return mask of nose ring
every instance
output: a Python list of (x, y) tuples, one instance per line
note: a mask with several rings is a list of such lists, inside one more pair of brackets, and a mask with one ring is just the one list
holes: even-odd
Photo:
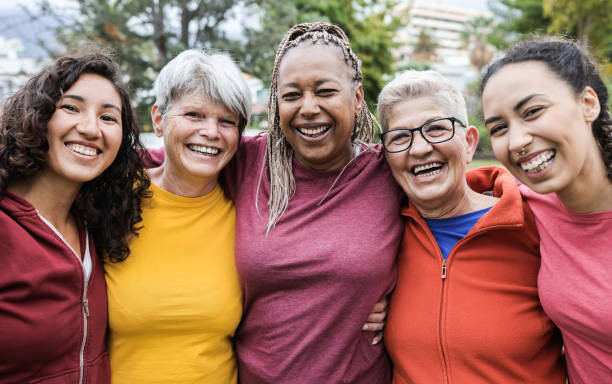
[(521, 147), (520, 151), (515, 152), (517, 156), (524, 156), (527, 152), (526, 148), (524, 147), (525, 146)]

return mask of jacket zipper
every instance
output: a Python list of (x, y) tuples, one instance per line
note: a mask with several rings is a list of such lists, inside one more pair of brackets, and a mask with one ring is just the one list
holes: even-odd
[[(441, 349), (444, 369), (444, 383), (449, 383), (448, 363), (443, 340), (443, 310), (446, 280), (451, 257), (458, 245), (467, 241), (483, 233), (494, 229), (507, 228), (512, 228), (515, 226), (507, 225), (500, 225), (483, 228), (470, 234), (457, 242), (445, 260), (440, 250), (439, 254), (442, 258), (441, 272), (442, 288), (442, 293), (440, 299), (439, 324), (439, 341)], [(438, 246), (435, 239), (431, 239), (436, 246)]]
[[(87, 320), (89, 316), (89, 310), (88, 306), (87, 293), (89, 277), (87, 275), (82, 259), (56, 228), (37, 211), (36, 211), (41, 220), (49, 227), (72, 252), (80, 264), (83, 274), (84, 285), (82, 299), (83, 323), (84, 324), (82, 341), (79, 356), (79, 384), (83, 384), (84, 374), (84, 352), (86, 344), (87, 334), (88, 330), (87, 325)], [(86, 240), (85, 245), (87, 254), (89, 244), (88, 234), (86, 231)]]
[(448, 365), (443, 340), (443, 308), (445, 293), (445, 285), (447, 274), (447, 260), (443, 258), (441, 270), (442, 288), (442, 292), (440, 298), (439, 324), (439, 341), (441, 349), (442, 355), (443, 368), (444, 379), (444, 383), (448, 383), (449, 374), (448, 373)]

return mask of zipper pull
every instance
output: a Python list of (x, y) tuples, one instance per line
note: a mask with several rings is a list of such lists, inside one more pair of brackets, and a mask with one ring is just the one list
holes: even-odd
[(83, 302), (84, 310), (84, 314), (85, 312), (86, 317), (89, 317), (89, 315), (88, 300), (86, 297)]
[(447, 273), (447, 269), (446, 260), (444, 260), (442, 264), (442, 270), (441, 277), (443, 280), (446, 279)]

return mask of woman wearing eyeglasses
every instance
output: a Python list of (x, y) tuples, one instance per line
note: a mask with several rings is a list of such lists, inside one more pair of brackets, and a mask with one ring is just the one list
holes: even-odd
[(466, 172), (466, 166), (471, 160), (478, 142), (478, 129), (468, 125), (465, 102), (460, 92), (435, 71), (408, 71), (386, 85), (379, 97), (379, 114), (383, 131), (380, 136), (394, 177), (410, 199), (402, 211), (406, 224), (398, 264), (398, 282), (392, 297), (384, 341), (394, 364), (392, 381), (397, 384), (446, 382), (469, 383), (565, 383), (560, 334), (541, 309), (537, 293), (537, 276), (540, 263), (538, 237), (533, 216), (522, 199), (512, 176), (501, 168), (492, 167)]

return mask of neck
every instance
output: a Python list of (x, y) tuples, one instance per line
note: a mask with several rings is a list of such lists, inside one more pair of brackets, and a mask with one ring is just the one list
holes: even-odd
[(51, 180), (45, 171), (41, 171), (32, 177), (21, 180), (11, 185), (8, 189), (29, 202), (38, 210), (41, 215), (55, 226), (60, 232), (72, 222), (70, 211), (81, 187), (83, 183), (62, 182), (58, 182), (57, 179)]
[(192, 198), (204, 196), (212, 191), (218, 183), (218, 177), (210, 178), (195, 177), (182, 175), (177, 172), (171, 170), (171, 164), (170, 166), (166, 160), (160, 167), (149, 170), (149, 175), (154, 183), (159, 187), (175, 195)]
[(566, 188), (556, 193), (558, 197), (568, 210), (577, 213), (587, 213), (600, 212), (612, 210), (612, 181), (607, 177), (604, 166), (599, 172), (590, 172), (585, 176), (577, 178)]
[(441, 219), (454, 217), (466, 214), (493, 206), (499, 199), (495, 197), (487, 196), (474, 191), (465, 183), (457, 192), (452, 194), (453, 196), (441, 202), (438, 201), (427, 204), (427, 202), (420, 202), (415, 205), (423, 217), (431, 219)]
[(352, 143), (349, 143), (348, 149), (335, 159), (332, 160), (325, 163), (313, 163), (309, 162), (301, 158), (294, 150), (294, 155), (299, 162), (304, 166), (311, 169), (318, 171), (334, 171), (339, 169), (345, 166), (353, 160), (355, 156), (355, 150), (353, 147)]

